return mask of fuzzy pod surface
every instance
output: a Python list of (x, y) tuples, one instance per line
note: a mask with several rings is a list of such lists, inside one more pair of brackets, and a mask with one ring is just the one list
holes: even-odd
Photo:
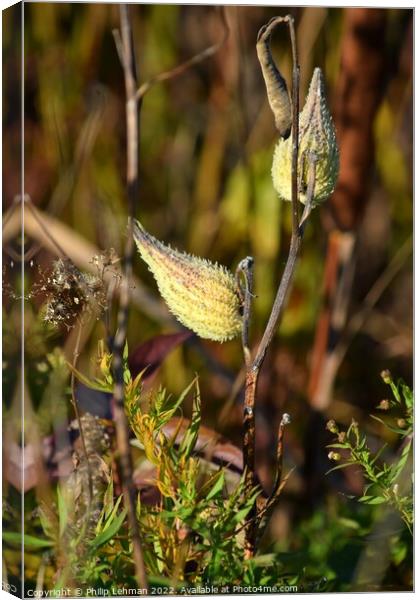
[[(313, 203), (318, 204), (326, 200), (333, 192), (337, 181), (339, 169), (339, 153), (336, 138), (335, 127), (326, 101), (322, 71), (318, 67), (314, 71), (304, 107), (299, 116), (299, 146), (298, 165), (299, 199), (305, 205), (309, 174), (309, 161), (305, 158), (312, 152), (316, 157), (316, 179), (314, 191)], [(292, 143), (292, 135), (285, 139), (280, 139), (275, 148), (272, 167), (272, 176), (274, 188), (282, 199), (291, 201)]]
[(202, 258), (178, 251), (164, 244), (147, 232), (139, 221), (134, 221), (133, 226), (134, 239), (142, 258), (147, 264), (157, 283), (159, 291), (169, 309), (180, 322), (200, 337), (221, 342), (237, 337), (242, 330), (241, 304), (234, 276), (226, 268)]

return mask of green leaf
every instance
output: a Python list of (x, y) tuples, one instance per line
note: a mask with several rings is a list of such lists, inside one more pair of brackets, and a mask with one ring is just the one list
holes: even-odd
[(124, 496), (120, 495), (117, 500), (109, 516), (108, 516), (104, 526), (104, 529), (108, 528), (114, 519), (121, 503), (123, 497)]
[(108, 518), (112, 511), (114, 507), (114, 486), (112, 477), (111, 477), (104, 496), (104, 514), (106, 518)]
[(234, 523), (241, 523), (243, 520), (248, 514), (252, 508), (256, 499), (259, 495), (261, 491), (256, 491), (247, 501), (245, 507), (238, 511), (236, 513), (233, 518)]
[(46, 502), (42, 502), (38, 508), (38, 513), (43, 531), (46, 536), (52, 540), (56, 540), (59, 527), (58, 522), (57, 516), (55, 512)]
[(399, 476), (403, 470), (405, 466), (410, 455), (411, 448), (412, 444), (412, 440), (409, 441), (404, 447), (398, 462), (391, 467), (391, 481), (394, 482)]
[(345, 468), (349, 466), (352, 466), (356, 463), (352, 462), (345, 462), (347, 463), (342, 463), (335, 466), (330, 469), (326, 472), (326, 476), (334, 471)]
[(206, 501), (211, 499), (222, 491), (224, 486), (225, 480), (225, 475), (224, 470), (222, 470), (217, 474), (217, 478), (214, 484), (208, 493), (206, 497)]
[(50, 540), (46, 540), (35, 537), (30, 535), (23, 534), (16, 532), (3, 532), (3, 540), (7, 542), (21, 546), (23, 541), (24, 546), (36, 549), (37, 548), (45, 548), (54, 546), (54, 542)]
[(385, 443), (378, 451), (372, 459), (371, 462), (372, 465), (377, 461), (385, 449), (386, 448), (388, 447), (388, 444)]
[(389, 384), (392, 390), (394, 396), (398, 403), (401, 404), (401, 398), (398, 387), (392, 380)]
[(278, 561), (277, 555), (274, 553), (268, 553), (270, 554), (260, 555), (256, 556), (251, 559), (252, 564), (256, 566), (263, 567), (269, 567), (277, 563)]
[(58, 514), (59, 518), (59, 535), (61, 538), (67, 526), (68, 520), (68, 510), (67, 506), (66, 501), (59, 487), (57, 487)]
[(129, 352), (128, 347), (128, 343), (126, 339), (124, 346), (123, 353), (123, 360), (126, 361), (128, 360)]
[(399, 435), (406, 436), (408, 432), (407, 429), (404, 429), (397, 427), (391, 425), (375, 415), (371, 414), (370, 417), (379, 422), (391, 431), (398, 434)]
[(392, 552), (393, 558), (395, 564), (398, 565), (404, 560), (407, 554), (408, 549), (406, 545), (400, 542)]
[(409, 410), (413, 408), (414, 396), (412, 391), (410, 387), (408, 386), (403, 382), (402, 381), (400, 386), (402, 391), (402, 392), (406, 405)]
[(77, 379), (87, 387), (94, 390), (111, 393), (113, 392), (113, 386), (108, 383), (104, 381), (101, 381), (97, 379), (91, 380), (84, 375), (74, 367), (71, 363), (67, 362), (69, 369), (73, 372)]
[[(190, 383), (187, 387), (180, 395), (176, 401), (170, 406), (168, 406), (168, 401), (172, 401), (172, 396), (166, 396), (162, 402), (161, 405), (157, 411), (157, 415), (159, 418), (159, 428), (166, 424), (173, 416), (177, 410), (181, 405), (193, 386), (196, 381), (196, 379)], [(157, 405), (154, 406), (157, 408)]]
[(338, 518), (338, 522), (342, 525), (348, 528), (356, 530), (360, 529), (360, 524), (356, 521), (355, 520), (343, 517), (339, 517), (341, 518)]
[(388, 427), (388, 424), (381, 418), (373, 414), (370, 414), (370, 417), (377, 421), (386, 427)]
[(97, 536), (90, 542), (90, 546), (92, 550), (95, 550), (106, 543), (117, 534), (122, 525), (127, 514), (127, 510), (125, 508), (112, 522), (102, 533)]
[(335, 444), (330, 444), (326, 446), (327, 448), (342, 449), (347, 449), (351, 446), (349, 444), (339, 443), (333, 443)]
[(201, 400), (200, 391), (198, 383), (198, 377), (192, 383), (196, 383), (196, 393), (194, 397), (191, 422), (180, 445), (179, 450), (180, 455), (186, 458), (190, 456), (196, 445), (201, 421)]
[(359, 498), (359, 502), (366, 504), (373, 505), (377, 505), (382, 504), (386, 502), (385, 498), (381, 496), (363, 496)]

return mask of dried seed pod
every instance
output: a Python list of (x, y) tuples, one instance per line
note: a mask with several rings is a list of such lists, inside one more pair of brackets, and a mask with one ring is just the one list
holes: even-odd
[(196, 333), (200, 337), (222, 342), (235, 337), (240, 334), (242, 326), (241, 305), (234, 276), (225, 268), (201, 258), (180, 252), (164, 244), (148, 233), (138, 221), (134, 221), (134, 237), (141, 256), (153, 274), (161, 294), (171, 311), (181, 323)]
[[(309, 154), (316, 156), (316, 179), (313, 200), (313, 204), (318, 204), (327, 199), (334, 190), (337, 181), (339, 168), (339, 155), (334, 124), (326, 100), (322, 72), (317, 67), (314, 72), (304, 107), (299, 115), (299, 152), (298, 165), (299, 199), (302, 203), (306, 203), (306, 193), (309, 176)], [(272, 168), (272, 175), (274, 187), (282, 199), (291, 201), (292, 138), (291, 136), (286, 140), (280, 139), (275, 149)]]
[(267, 91), (267, 96), (270, 106), (275, 118), (275, 123), (281, 137), (286, 138), (290, 135), (292, 118), (291, 113), (291, 104), (286, 82), (280, 73), (275, 64), (272, 57), (270, 46), (271, 29), (270, 24), (264, 25), (258, 33), (256, 46), (258, 58), (260, 63)]

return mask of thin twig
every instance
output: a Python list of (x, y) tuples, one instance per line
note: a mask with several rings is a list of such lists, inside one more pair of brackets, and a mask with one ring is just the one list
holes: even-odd
[(71, 399), (79, 429), (80, 436), (83, 453), (88, 466), (88, 478), (89, 500), (88, 506), (90, 507), (93, 495), (92, 473), (90, 467), (84, 433), (77, 400), (75, 392), (75, 371), (79, 354), (82, 329), (82, 320), (79, 320), (78, 327), (78, 331), (73, 356), (71, 376)]
[(88, 501), (83, 526), (77, 539), (76, 546), (83, 540), (88, 524), (90, 518), (93, 499), (93, 476), (88, 454), (84, 432), (77, 399), (75, 391), (75, 372), (79, 355), (81, 337), (83, 326), (83, 322), (81, 318), (78, 323), (78, 328), (76, 341), (73, 353), (73, 357), (71, 373), (71, 399), (76, 418), (78, 424), (79, 432), (83, 455), (85, 459), (86, 463), (88, 479)]
[(387, 267), (373, 284), (363, 301), (361, 307), (349, 320), (337, 344), (331, 353), (327, 358), (328, 364), (328, 390), (326, 389), (324, 393), (329, 393), (336, 374), (342, 363), (350, 345), (353, 339), (363, 326), (375, 306), (382, 296), (385, 291), (393, 280), (399, 273), (412, 252), (412, 238), (410, 237), (398, 250)]
[(20, 194), (17, 194), (14, 198), (12, 203), (4, 213), (2, 217), (2, 228), (3, 230), (11, 217), (14, 213), (17, 208), (21, 208), (21, 198)]
[(40, 228), (46, 236), (48, 238), (58, 251), (58, 254), (63, 258), (68, 258), (66, 253), (61, 246), (50, 232), (43, 222), (41, 218), (39, 217), (38, 212), (33, 205), (31, 198), (26, 194), (23, 199), (24, 205), (29, 208), (35, 220), (38, 224)]
[(285, 429), (291, 420), (289, 414), (283, 413), (279, 426), (277, 443), (276, 470), (276, 476), (271, 495), (266, 499), (262, 499), (261, 503), (262, 507), (257, 516), (256, 531), (256, 543), (263, 536), (265, 529), (276, 506), (279, 500), (284, 487), (292, 471), (289, 472), (287, 476), (283, 479), (284, 435)]
[(299, 142), (299, 87), (300, 69), (298, 61), (297, 46), (295, 34), (294, 21), (292, 17), (288, 16), (288, 23), (291, 42), (293, 67), (292, 80), (292, 141), (293, 145), (292, 162), (291, 189), (292, 209), (292, 226), (293, 236), (298, 236), (299, 218), (298, 183), (298, 164)]
[(142, 84), (137, 91), (136, 96), (138, 100), (143, 99), (145, 95), (155, 84), (172, 79), (181, 75), (193, 66), (196, 65), (217, 53), (221, 47), (225, 44), (229, 34), (229, 28), (226, 19), (224, 7), (221, 7), (220, 13), (224, 31), (221, 40), (205, 49), (179, 65), (167, 71), (158, 74)]
[(131, 25), (128, 5), (120, 5), (121, 41), (121, 47), (117, 50), (121, 52), (122, 66), (124, 74), (126, 96), (127, 192), (130, 219), (123, 266), (123, 272), (124, 276), (122, 281), (118, 317), (118, 327), (113, 343), (114, 398), (113, 404), (119, 464), (125, 503), (128, 511), (128, 517), (133, 547), (133, 557), (137, 579), (143, 590), (148, 591), (148, 586), (138, 522), (136, 512), (136, 491), (132, 475), (133, 467), (129, 441), (129, 429), (124, 407), (124, 375), (123, 352), (127, 331), (129, 300), (130, 295), (129, 290), (132, 274), (132, 265), (134, 246), (132, 231), (132, 224), (138, 193), (138, 158), (139, 136), (139, 103), (136, 97), (137, 81)]
[[(254, 258), (249, 256), (242, 260), (241, 260), (236, 270), (236, 278), (238, 287), (238, 291), (241, 297), (242, 295), (243, 313), (242, 342), (245, 364), (248, 367), (251, 361), (251, 355), (249, 345), (249, 327), (251, 315), (253, 280), (253, 266)], [(245, 282), (245, 288), (243, 291), (240, 282), (240, 276), (243, 275)]]

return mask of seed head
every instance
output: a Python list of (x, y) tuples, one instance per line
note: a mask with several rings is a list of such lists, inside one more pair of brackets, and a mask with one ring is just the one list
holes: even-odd
[(41, 295), (46, 296), (47, 300), (45, 304), (43, 317), (44, 321), (54, 326), (63, 325), (70, 329), (75, 325), (76, 319), (85, 314), (95, 314), (97, 319), (107, 308), (106, 291), (103, 280), (96, 276), (81, 271), (67, 258), (60, 258), (53, 262), (51, 270), (47, 272), (39, 271), (40, 279), (32, 288), (29, 297)]
[[(305, 104), (299, 116), (299, 145), (298, 164), (299, 200), (305, 204), (309, 175), (309, 153), (313, 154), (316, 160), (316, 180), (314, 192), (313, 203), (318, 204), (327, 199), (334, 190), (338, 176), (339, 166), (339, 155), (334, 124), (326, 101), (322, 71), (317, 67), (314, 71)], [(282, 199), (291, 201), (292, 140), (292, 135), (285, 139), (280, 139), (274, 151), (272, 170), (273, 185)]]
[(141, 256), (153, 274), (161, 295), (176, 318), (200, 337), (222, 342), (233, 338), (240, 334), (242, 326), (242, 319), (240, 313), (241, 305), (234, 276), (226, 268), (203, 259), (176, 250), (164, 244), (148, 233), (138, 221), (134, 221), (134, 238)]

